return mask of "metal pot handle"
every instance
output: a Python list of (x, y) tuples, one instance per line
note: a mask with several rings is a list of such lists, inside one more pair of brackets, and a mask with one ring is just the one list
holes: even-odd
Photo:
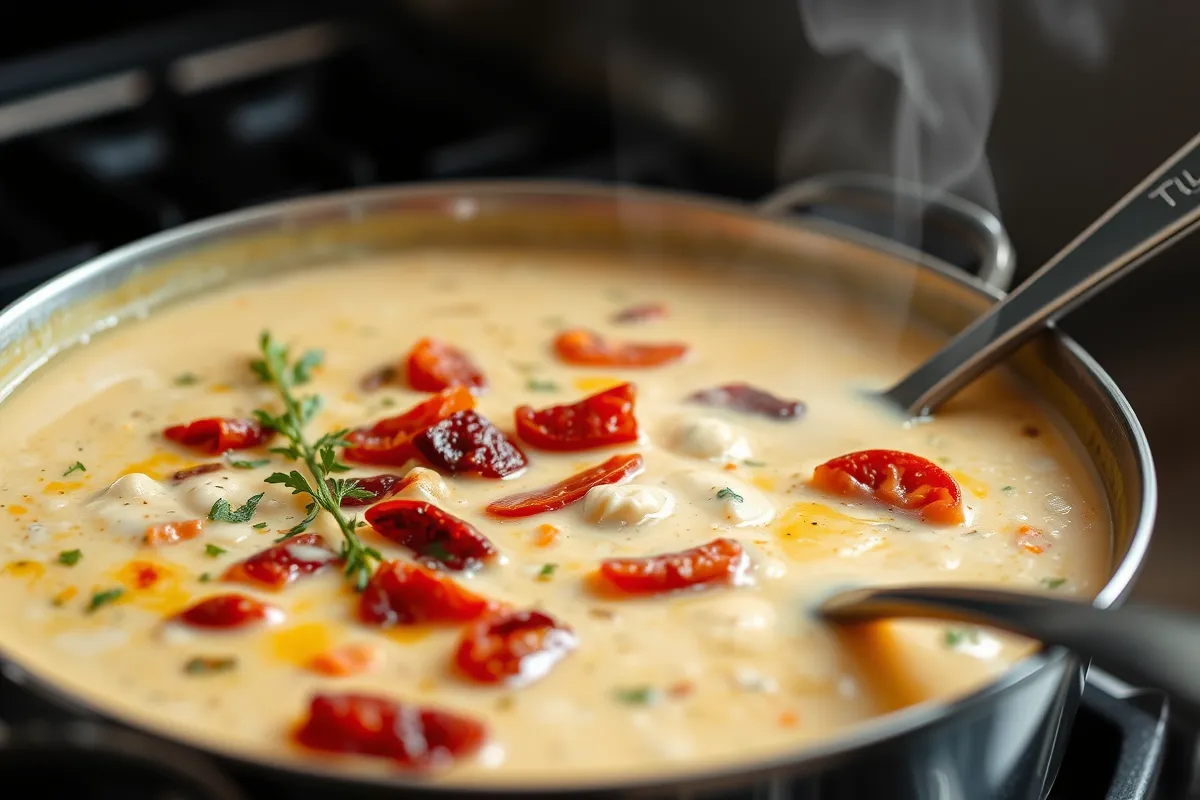
[(1009, 238), (999, 219), (984, 208), (947, 192), (885, 176), (848, 172), (818, 176), (781, 188), (756, 204), (760, 212), (773, 216), (781, 216), (800, 209), (818, 206), (837, 207), (887, 214), (898, 196), (922, 202), (928, 221), (955, 233), (979, 258), (978, 278), (993, 288), (1006, 292), (1012, 280), (1015, 267), (1015, 255)]

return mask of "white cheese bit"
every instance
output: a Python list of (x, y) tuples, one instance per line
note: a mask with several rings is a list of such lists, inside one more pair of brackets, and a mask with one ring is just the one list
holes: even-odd
[(422, 467), (415, 467), (407, 473), (406, 478), (413, 480), (396, 496), (407, 499), (422, 500), (436, 504), (447, 501), (451, 494), (450, 489), (440, 474), (433, 470)]
[(336, 554), (325, 548), (312, 545), (295, 543), (287, 546), (288, 553), (295, 559), (301, 562), (316, 563), (322, 563), (331, 561), (337, 558)]
[(707, 470), (676, 472), (666, 479), (667, 484), (677, 487), (680, 494), (688, 498), (695, 507), (702, 512), (707, 510), (726, 524), (736, 527), (763, 526), (775, 517), (775, 508), (764, 492), (726, 472)]
[(747, 439), (728, 423), (718, 418), (686, 415), (675, 418), (671, 423), (668, 432), (668, 447), (684, 455), (694, 458), (717, 461), (740, 461), (749, 458), (752, 453)]
[(610, 524), (634, 526), (663, 519), (670, 515), (676, 506), (674, 496), (664, 488), (635, 484), (594, 486), (586, 495), (584, 503), (584, 515), (591, 522), (598, 525)]
[(751, 594), (721, 593), (690, 604), (689, 616), (694, 628), (704, 640), (725, 652), (752, 655), (764, 653), (773, 647), (776, 637), (777, 615), (774, 607), (768, 600)]
[(224, 499), (236, 508), (244, 502), (242, 482), (237, 478), (226, 473), (215, 473), (213, 477), (192, 479), (183, 484), (186, 488), (182, 500), (197, 516), (207, 516), (218, 499)]
[(118, 479), (92, 500), (88, 504), (111, 530), (129, 537), (141, 539), (150, 524), (193, 518), (197, 516), (180, 504), (176, 498), (160, 484), (143, 473), (132, 473)]
[(487, 768), (497, 768), (503, 765), (506, 759), (506, 753), (503, 747), (497, 743), (492, 742), (483, 746), (480, 750), (477, 759), (480, 765)]

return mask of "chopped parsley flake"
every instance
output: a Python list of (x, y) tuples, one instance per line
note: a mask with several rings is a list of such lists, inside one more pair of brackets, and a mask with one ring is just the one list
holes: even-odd
[(209, 572), (204, 572), (199, 576), (198, 580), (203, 583), (211, 582), (211, 576)]
[(1066, 583), (1067, 579), (1063, 577), (1050, 577), (1041, 579), (1041, 584), (1048, 589), (1056, 589), (1062, 586)]
[(728, 487), (724, 487), (716, 493), (716, 498), (723, 500), (728, 499), (739, 503), (744, 502), (744, 498)]
[(252, 527), (255, 529), (261, 530), (267, 528), (268, 523), (264, 521), (263, 522), (255, 523)]
[(445, 563), (451, 560), (452, 556), (445, 546), (440, 542), (435, 541), (423, 548), (421, 555)]
[(124, 594), (124, 589), (120, 588), (116, 588), (94, 593), (86, 609), (87, 613), (92, 613), (104, 606), (114, 602)]
[(205, 552), (207, 556), (216, 558), (227, 552), (225, 548), (210, 543), (205, 545)]
[(86, 468), (81, 462), (77, 461), (72, 465), (63, 473), (63, 477), (68, 476), (77, 471), (80, 472), (86, 472)]
[(224, 672), (234, 669), (237, 665), (237, 659), (233, 657), (198, 657), (191, 658), (184, 666), (184, 672), (189, 675), (200, 675)]
[(396, 401), (394, 398), (386, 396), (380, 399), (380, 405), (383, 407), (392, 407), (396, 405)]
[(201, 379), (198, 375), (190, 372), (186, 372), (176, 376), (173, 380), (174, 384), (178, 386), (190, 386), (199, 383)]
[(944, 638), (944, 642), (946, 646), (952, 649), (960, 647), (966, 644), (973, 644), (979, 642), (979, 632), (974, 629), (949, 628), (945, 631)]
[(58, 556), (58, 562), (63, 565), (72, 566), (79, 562), (83, 555), (81, 549), (73, 549), (75, 550), (61, 551)]
[(1002, 493), (1012, 495), (1015, 491), (1014, 487), (1010, 485), (1006, 485), (1001, 488)]
[(249, 498), (244, 505), (234, 510), (224, 498), (217, 499), (207, 516), (211, 521), (233, 523), (246, 523), (253, 517), (258, 504), (266, 493), (260, 493)]
[(547, 563), (542, 566), (538, 574), (537, 579), (540, 581), (549, 581), (552, 577), (558, 565), (553, 563)]
[(255, 459), (253, 460), (230, 460), (228, 463), (233, 467), (239, 469), (255, 469), (265, 466), (270, 463), (270, 459)]
[(527, 383), (527, 388), (531, 391), (542, 391), (549, 392), (558, 390), (560, 386), (552, 381), (531, 378)]
[(761, 461), (750, 459), (746, 459), (742, 461), (744, 465), (752, 467), (761, 467), (766, 466), (766, 463)]
[(658, 700), (659, 694), (653, 687), (647, 686), (619, 688), (614, 693), (615, 698), (622, 703), (630, 705), (646, 705), (654, 703)]

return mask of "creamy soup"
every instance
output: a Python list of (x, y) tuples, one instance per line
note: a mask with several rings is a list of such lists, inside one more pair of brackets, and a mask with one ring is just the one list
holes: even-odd
[[(1100, 591), (1109, 571), (1111, 528), (1095, 479), (1047, 414), (1001, 373), (983, 379), (928, 422), (907, 424), (865, 398), (863, 389), (884, 387), (935, 349), (937, 337), (880, 324), (851, 300), (778, 273), (687, 265), (628, 266), (599, 256), (431, 253), (291, 273), (196, 298), (123, 325), (55, 358), (4, 404), (2, 414), (0, 642), (7, 653), (101, 707), (195, 742), (256, 757), (470, 783), (601, 780), (729, 764), (780, 755), (907, 705), (962, 695), (1031, 653), (1032, 644), (984, 630), (908, 621), (837, 632), (811, 617), (814, 604), (834, 586), (938, 581), (1001, 585), (1088, 597)], [(351, 431), (313, 461), (334, 480), (324, 492), (284, 430), (280, 373), (292, 398), (318, 394), (324, 402), (298, 432), (307, 448), (339, 428)], [(343, 526), (307, 494), (310, 489), (340, 509), (354, 543), (346, 573)], [(292, 349), (255, 367), (262, 330)]]

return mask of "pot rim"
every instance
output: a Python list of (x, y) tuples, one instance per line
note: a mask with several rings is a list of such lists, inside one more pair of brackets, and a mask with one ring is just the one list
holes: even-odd
[[(755, 777), (779, 776), (832, 763), (989, 702), (1047, 667), (1069, 668), (1078, 660), (1063, 648), (1045, 648), (1013, 665), (988, 683), (948, 701), (931, 700), (888, 713), (782, 755), (694, 771), (676, 770), (615, 781), (498, 786), (428, 782), (403, 775), (351, 775), (331, 762), (312, 766), (248, 756), (209, 741), (199, 743), (164, 726), (126, 720), (21, 666), (0, 644), (0, 667), (7, 677), (59, 703), (212, 756), (243, 769), (286, 772), (290, 777), (384, 789), (405, 789), (432, 795), (536, 796), (654, 791), (683, 784), (713, 786)], [(425, 197), (447, 202), (466, 197), (532, 195), (587, 197), (620, 203), (622, 198), (700, 208), (765, 224), (804, 227), (819, 235), (840, 239), (908, 261), (996, 301), (1003, 294), (968, 274), (929, 255), (868, 232), (819, 219), (771, 216), (747, 203), (688, 192), (584, 181), (502, 179), (394, 184), (316, 194), (253, 206), (198, 220), (135, 241), (85, 261), (26, 293), (0, 312), (0, 332), (36, 316), (40, 307), (126, 262), (153, 264), (192, 241), (295, 215), (344, 210), (384, 202)], [(1122, 436), (1130, 442), (1140, 473), (1141, 505), (1127, 550), (1092, 603), (1101, 609), (1120, 604), (1126, 597), (1146, 557), (1157, 505), (1157, 483), (1148, 441), (1134, 411), (1113, 380), (1082, 347), (1051, 324), (1050, 333), (1081, 366), (1115, 409)], [(0, 392), (0, 402), (55, 354), (51, 353), (12, 376)]]

